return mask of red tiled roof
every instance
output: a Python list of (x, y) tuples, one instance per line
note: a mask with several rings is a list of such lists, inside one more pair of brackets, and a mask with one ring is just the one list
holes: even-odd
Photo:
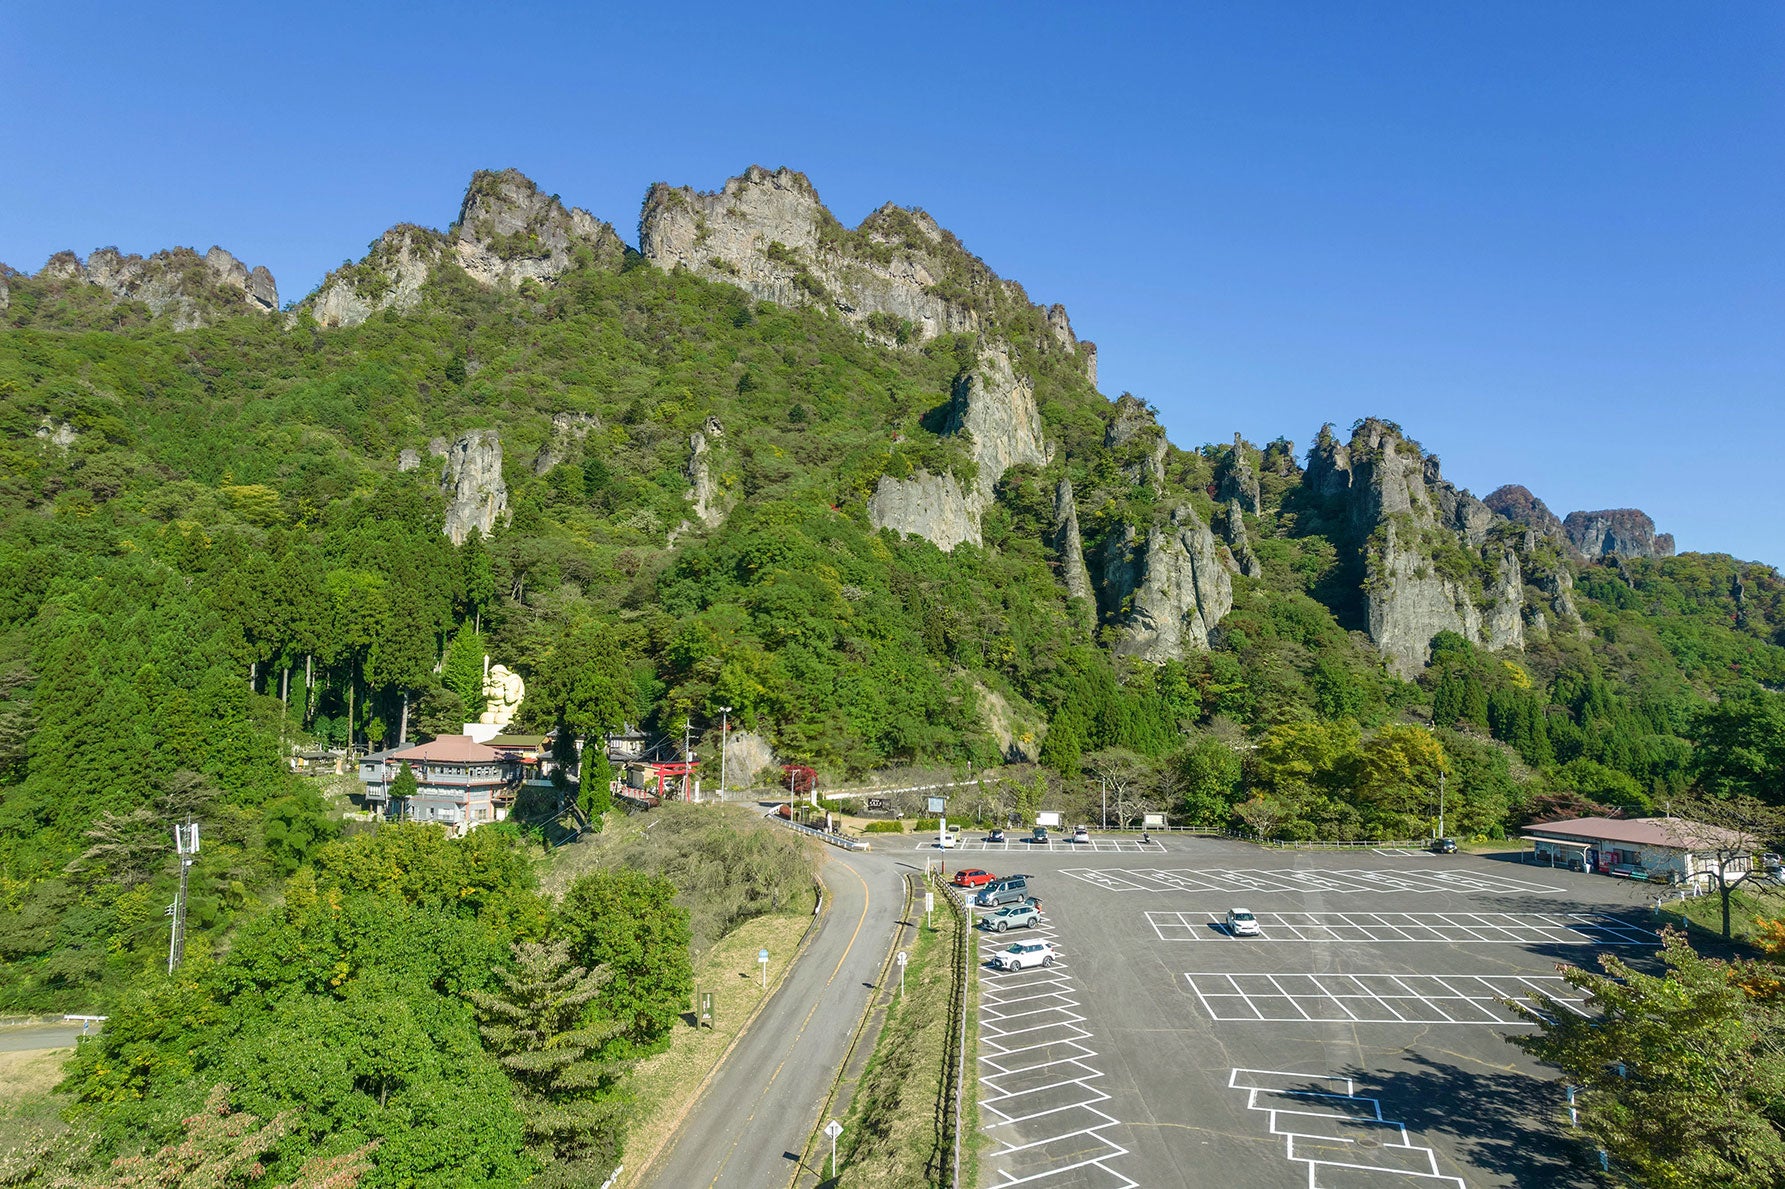
[(463, 763), (494, 762), (503, 758), (502, 754), (464, 735), (443, 735), (429, 742), (388, 753), (388, 760), (393, 762), (416, 761)]
[(1530, 825), (1524, 828), (1525, 836), (1615, 842), (1682, 849), (1707, 850), (1720, 845), (1745, 845), (1749, 840), (1739, 832), (1712, 825), (1676, 818), (1613, 819), (1599, 817), (1585, 817)]

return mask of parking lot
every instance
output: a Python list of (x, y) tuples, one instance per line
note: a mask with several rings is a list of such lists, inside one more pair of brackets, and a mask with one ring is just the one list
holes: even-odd
[[(1532, 1027), (1503, 1002), (1543, 992), (1564, 1012), (1584, 1009), (1556, 972), (1558, 961), (1590, 966), (1602, 950), (1645, 962), (1653, 948), (1652, 889), (1622, 881), (1468, 855), (1272, 852), (1221, 839), (1173, 838), (1170, 853), (1149, 862), (1130, 854), (1022, 853), (1023, 867), (1048, 916), (1040, 933), (1056, 943), (1062, 959), (1054, 968), (982, 974), (980, 1057), (983, 1185), (1101, 1186), (1222, 1184), (1237, 1189), (1359, 1189), (1377, 1185), (1561, 1186), (1590, 1182), (1550, 1124), (1563, 1106), (1549, 1074), (1502, 1039)], [(1219, 921), (1235, 905), (1256, 913), (1263, 937), (1228, 937)], [(982, 939), (983, 954), (1036, 930)], [(999, 866), (978, 855), (968, 865)]]

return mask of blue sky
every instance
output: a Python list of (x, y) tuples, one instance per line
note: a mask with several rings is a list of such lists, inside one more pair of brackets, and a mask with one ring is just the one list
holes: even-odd
[(1079, 333), (1100, 343), (1103, 390), (1152, 400), (1177, 444), (1287, 436), (1304, 449), (1322, 423), (1386, 415), (1443, 458), (1446, 474), (1482, 495), (1503, 482), (1524, 482), (1556, 511), (1638, 505), (1689, 549), (1785, 563), (1778, 455), (1785, 438), (1785, 5), (1592, 4), (740, 5), (204, 4), (157, 6), (18, 0), (0, 8), (0, 58), (10, 109), (0, 124), (0, 260), (33, 272), (53, 250), (221, 245), (272, 270), (289, 301), (398, 220), (447, 225), (473, 168), (514, 166), (634, 238), (639, 201), (653, 180), (714, 188), (752, 162), (804, 169), (837, 215), (851, 224), (886, 199), (924, 207), (1038, 301), (1066, 303)]

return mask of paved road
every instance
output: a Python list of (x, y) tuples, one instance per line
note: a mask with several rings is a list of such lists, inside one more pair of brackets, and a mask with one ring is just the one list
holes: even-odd
[(80, 1026), (60, 1023), (0, 1027), (0, 1051), (9, 1052), (72, 1047), (80, 1033)]
[(795, 965), (690, 1114), (670, 1150), (657, 1165), (648, 1184), (666, 1189), (773, 1189), (789, 1183), (878, 976), (903, 905), (902, 874), (910, 868), (893, 857), (828, 851), (822, 874), (830, 907), (809, 950)]

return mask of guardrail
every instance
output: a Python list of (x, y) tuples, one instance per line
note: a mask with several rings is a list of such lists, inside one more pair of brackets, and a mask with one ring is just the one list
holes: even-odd
[(863, 840), (835, 834), (821, 829), (790, 822), (771, 813), (767, 818), (795, 831), (820, 839), (830, 845), (854, 852), (871, 851), (871, 844)]
[(943, 1091), (939, 1104), (941, 1129), (952, 1158), (952, 1173), (948, 1183), (951, 1189), (961, 1189), (961, 1168), (964, 1139), (962, 1132), (962, 1113), (967, 1084), (966, 1058), (970, 989), (974, 960), (973, 918), (956, 889), (932, 875), (931, 880), (940, 888), (957, 923), (953, 960), (954, 983), (950, 1002), (951, 1024), (949, 1046), (944, 1058)]
[(1259, 844), (1281, 849), (1341, 850), (1384, 849), (1424, 849), (1430, 846), (1432, 839), (1398, 840), (1358, 840), (1336, 841), (1268, 839), (1257, 838)]

